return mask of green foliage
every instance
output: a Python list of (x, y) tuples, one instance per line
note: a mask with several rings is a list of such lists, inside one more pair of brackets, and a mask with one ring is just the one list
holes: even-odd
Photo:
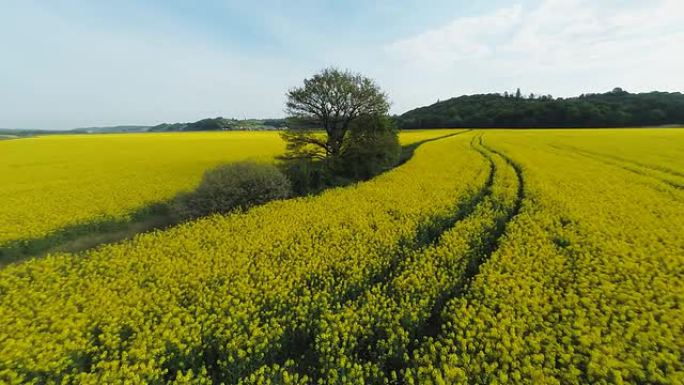
[(179, 218), (195, 218), (214, 213), (227, 213), (236, 209), (244, 209), (273, 200), (287, 198), (292, 194), (290, 182), (286, 176), (279, 171), (277, 167), (271, 164), (243, 161), (217, 167), (206, 172), (201, 182), (195, 191), (182, 195), (172, 204), (173, 209)]
[(312, 128), (307, 128), (301, 127), (296, 129), (290, 128), (280, 133), (281, 137), (286, 144), (286, 153), (279, 158), (284, 161), (295, 160), (323, 160), (327, 158), (328, 154), (326, 148), (327, 135), (319, 130)]
[[(304, 85), (290, 90), (287, 95), (287, 110), (290, 115), (290, 134), (283, 137), (289, 144), (288, 150), (295, 155), (299, 155), (298, 146), (309, 147), (313, 146), (318, 147), (325, 157), (335, 157), (339, 155), (351, 124), (361, 116), (379, 116), (387, 114), (389, 107), (387, 95), (380, 90), (373, 80), (358, 74), (333, 68), (326, 68), (319, 73), (304, 81)], [(325, 137), (321, 137), (317, 134), (310, 131), (311, 127), (323, 129)]]
[(461, 96), (409, 111), (396, 118), (398, 127), (403, 128), (470, 127), (522, 127), (537, 128), (560, 127), (613, 127), (669, 125), (684, 124), (684, 95), (680, 93), (657, 92), (633, 94), (617, 88), (610, 92), (602, 94), (586, 94), (575, 98), (555, 99), (549, 95), (536, 97), (523, 98), (519, 89), (512, 95), (502, 95), (496, 94)]
[(401, 149), (396, 131), (386, 116), (389, 106), (387, 97), (371, 79), (346, 71), (329, 68), (304, 81), (304, 86), (292, 89), (288, 93), (287, 109), (291, 116), (288, 121), (290, 128), (281, 134), (287, 145), (283, 160), (292, 163), (284, 166), (298, 191), (315, 191), (327, 185), (342, 185), (355, 180), (367, 179), (395, 165), (398, 161)]
[(367, 179), (391, 168), (399, 161), (401, 150), (397, 132), (389, 118), (385, 116), (363, 116), (353, 123), (343, 145), (340, 156), (332, 167), (336, 174), (358, 180)]
[(335, 186), (331, 172), (324, 162), (317, 160), (304, 157), (297, 159), (291, 158), (281, 162), (278, 165), (281, 171), (285, 174), (292, 184), (292, 190), (294, 194), (298, 196), (317, 193), (328, 187)]
[[(399, 161), (402, 149), (397, 132), (389, 118), (385, 116), (363, 116), (353, 122), (346, 136), (339, 154), (334, 157), (326, 157), (319, 146), (302, 144), (306, 141), (317, 140), (323, 142), (323, 133), (313, 131), (306, 133), (300, 131), (289, 131), (283, 134), (288, 144), (288, 155), (281, 159), (280, 168), (291, 180), (295, 194), (300, 195), (318, 192), (327, 187), (347, 185), (351, 182), (368, 179), (395, 166)], [(291, 137), (299, 135), (307, 137), (295, 140)]]

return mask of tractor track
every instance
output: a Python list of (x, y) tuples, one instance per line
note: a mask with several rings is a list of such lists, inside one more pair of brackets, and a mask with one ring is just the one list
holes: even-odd
[[(442, 234), (450, 229), (457, 223), (470, 216), (479, 204), (490, 195), (494, 180), (495, 166), (491, 158), (487, 158), (489, 164), (487, 170), (487, 176), (483, 185), (475, 191), (470, 193), (455, 203), (450, 215), (437, 215), (426, 219), (417, 229), (413, 237), (400, 240), (400, 250), (386, 266), (363, 282), (349, 288), (335, 301), (327, 304), (324, 309), (312, 307), (308, 319), (318, 320), (326, 310), (333, 308), (340, 309), (355, 303), (360, 296), (376, 287), (383, 286), (402, 271), (402, 265), (406, 258), (438, 243)], [(288, 330), (276, 344), (276, 348), (268, 354), (265, 360), (261, 360), (262, 366), (270, 366), (276, 364), (282, 367), (287, 360), (294, 360), (306, 364), (298, 365), (300, 373), (315, 377), (317, 371), (312, 369), (317, 359), (313, 357), (315, 336), (319, 333), (314, 324), (299, 325)], [(473, 130), (465, 130), (459, 132), (418, 142), (418, 145), (467, 133)], [(316, 282), (315, 276), (321, 273), (316, 272), (304, 280), (310, 282)], [(316, 291), (315, 285), (308, 290)]]
[(684, 184), (678, 183), (668, 179), (647, 172), (642, 169), (658, 172), (669, 175), (673, 177), (680, 177), (678, 174), (649, 166), (647, 166), (637, 162), (628, 162), (619, 158), (615, 157), (583, 150), (572, 146), (567, 146), (549, 145), (554, 148), (571, 154), (576, 154), (609, 166), (616, 167), (629, 172), (658, 181), (678, 190), (684, 189)]
[[(363, 303), (356, 302), (363, 294), (378, 286), (390, 302), (399, 301), (393, 297), (390, 286), (392, 279), (411, 267), (411, 263), (406, 258), (438, 244), (442, 235), (451, 229), (459, 222), (473, 215), (479, 205), (492, 196), (492, 189), (497, 179), (497, 166), (493, 157), (500, 157), (515, 173), (517, 183), (516, 196), (512, 206), (500, 216), (496, 217), (494, 222), (486, 226), (481, 234), (470, 240), (468, 250), (465, 255), (463, 274), (454, 285), (436, 297), (429, 311), (430, 317), (410, 330), (413, 340), (406, 348), (410, 353), (419, 348), (421, 341), (437, 335), (443, 323), (442, 312), (450, 300), (461, 296), (466, 292), (470, 282), (478, 273), (481, 265), (486, 262), (499, 247), (508, 224), (519, 214), (525, 195), (523, 175), (521, 168), (506, 155), (485, 145), (480, 134), (471, 141), (471, 147), (489, 162), (489, 174), (483, 186), (464, 200), (458, 203), (453, 215), (436, 221), (437, 225), (427, 229), (418, 230), (414, 239), (408, 242), (405, 251), (396, 256), (385, 269), (369, 278), (364, 285), (350, 289), (336, 304), (328, 304), (327, 308), (336, 313), (344, 308), (361, 306), (358, 310), (362, 309)], [(295, 370), (301, 375), (305, 375), (314, 382), (318, 380), (321, 374), (320, 360), (315, 345), (318, 334), (325, 331), (318, 329), (315, 322), (323, 316), (322, 309), (312, 308), (309, 319), (313, 318), (310, 324), (294, 328), (284, 334), (276, 349), (268, 354), (269, 358), (261, 362), (265, 366), (277, 365), (281, 367), (289, 360), (297, 362)], [(391, 360), (384, 363), (381, 368), (387, 377), (398, 376), (398, 383), (403, 383), (402, 374), (406, 362)], [(370, 341), (371, 345), (362, 344), (355, 356), (363, 361), (371, 359), (362, 352), (373, 348), (374, 343)]]

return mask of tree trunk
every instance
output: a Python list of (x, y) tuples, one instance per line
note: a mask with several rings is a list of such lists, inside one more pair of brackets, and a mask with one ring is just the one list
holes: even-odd
[(338, 156), (340, 152), (342, 145), (344, 135), (344, 131), (340, 129), (333, 129), (328, 135), (327, 141), (328, 155), (334, 157)]

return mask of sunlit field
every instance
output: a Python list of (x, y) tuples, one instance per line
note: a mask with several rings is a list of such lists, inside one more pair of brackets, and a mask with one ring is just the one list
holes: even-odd
[[(242, 213), (215, 215), (79, 254), (55, 254), (7, 266), (0, 270), (0, 383), (255, 383), (379, 383), (434, 384), (471, 383), (645, 383), (674, 384), (684, 382), (684, 129), (611, 130), (452, 130), (456, 135), (422, 143), (407, 162), (369, 181), (307, 197), (272, 202)], [(204, 169), (219, 162), (254, 157), (272, 159), (284, 146), (274, 133), (216, 133), (20, 139), (1, 143), (4, 170), (13, 182), (2, 186), (5, 239), (39, 235), (72, 221), (99, 215), (120, 215), (147, 202), (166, 198), (195, 184)], [(427, 131), (401, 134), (404, 144), (445, 135)]]
[(276, 133), (250, 133), (125, 134), (117, 135), (59, 135), (11, 140), (0, 142), (0, 174), (4, 177), (0, 188), (0, 242), (26, 238), (40, 237), (65, 226), (100, 218), (124, 216), (146, 204), (170, 198), (179, 191), (191, 188), (198, 182), (204, 170), (220, 162), (250, 158), (271, 158), (283, 150), (284, 145)]
[[(0, 243), (21, 239), (41, 237), (67, 226), (100, 220), (124, 218), (145, 205), (170, 199), (181, 191), (192, 189), (199, 181), (204, 171), (217, 164), (246, 159), (269, 160), (282, 153), (285, 146), (277, 132), (206, 132), (200, 133), (77, 135), (58, 135), (2, 141), (0, 145), (0, 173), (4, 182), (0, 185)], [(418, 130), (401, 134), (402, 143), (407, 144), (446, 134), (451, 131)]]

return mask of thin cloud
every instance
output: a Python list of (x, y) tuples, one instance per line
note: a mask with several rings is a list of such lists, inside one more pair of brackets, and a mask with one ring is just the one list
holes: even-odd
[[(446, 25), (386, 45), (385, 50), (399, 60), (419, 65), (431, 65), (437, 63), (454, 63), (476, 59), (482, 60), (512, 58), (522, 61), (527, 65), (568, 67), (568, 62), (583, 63), (592, 62), (600, 66), (602, 61), (613, 63), (631, 61), (637, 52), (644, 56), (650, 55), (655, 47), (681, 43), (684, 21), (684, 3), (672, 0), (667, 0), (645, 6), (607, 7), (598, 2), (586, 0), (546, 0), (534, 9), (525, 9), (520, 5), (502, 8), (480, 16), (460, 17)], [(681, 61), (684, 50), (670, 53)]]
[(426, 31), (415, 36), (392, 43), (385, 48), (389, 53), (405, 60), (430, 65), (455, 62), (468, 59), (484, 59), (493, 55), (497, 47), (496, 41), (502, 38), (506, 34), (511, 32), (522, 22), (522, 8), (519, 4), (514, 6), (500, 9), (490, 14), (479, 16), (459, 18), (444, 26)]
[[(684, 63), (684, 39), (684, 1), (670, 0), (626, 4), (622, 3), (585, 0), (544, 0), (535, 7), (507, 6), (477, 16), (459, 17), (444, 25), (392, 42), (384, 47), (387, 62), (393, 62), (394, 89), (398, 110), (433, 102), (437, 99), (473, 92), (500, 92), (521, 87), (528, 92), (547, 93), (564, 96), (587, 92), (607, 91), (618, 85), (632, 91), (684, 90), (684, 77), (678, 75)], [(407, 79), (400, 80), (405, 73), (417, 74)], [(420, 93), (411, 92), (417, 88), (421, 89)]]
[[(490, 8), (485, 3), (461, 8), (446, 0), (428, 8), (416, 0), (392, 6), (390, 11), (346, 5), (340, 8), (317, 3), (297, 4), (274, 2), (272, 7), (222, 2), (206, 4), (192, 12), (177, 4), (74, 2), (56, 4), (26, 0), (0, 12), (0, 43), (7, 54), (0, 62), (0, 127), (48, 128), (196, 120), (207, 116), (250, 117), (283, 116), (284, 91), (323, 67), (333, 65), (358, 71), (376, 79), (392, 98), (394, 114), (460, 94), (512, 91), (519, 87), (528, 92), (565, 96), (586, 92), (602, 92), (618, 85), (630, 91), (684, 90), (684, 49), (684, 2), (680, 0), (519, 0), (519, 4)], [(344, 29), (329, 28), (327, 21), (334, 17), (346, 20)], [(456, 17), (470, 8), (481, 13)], [(302, 23), (302, 15), (313, 22)], [(446, 12), (454, 12), (450, 22)]]

